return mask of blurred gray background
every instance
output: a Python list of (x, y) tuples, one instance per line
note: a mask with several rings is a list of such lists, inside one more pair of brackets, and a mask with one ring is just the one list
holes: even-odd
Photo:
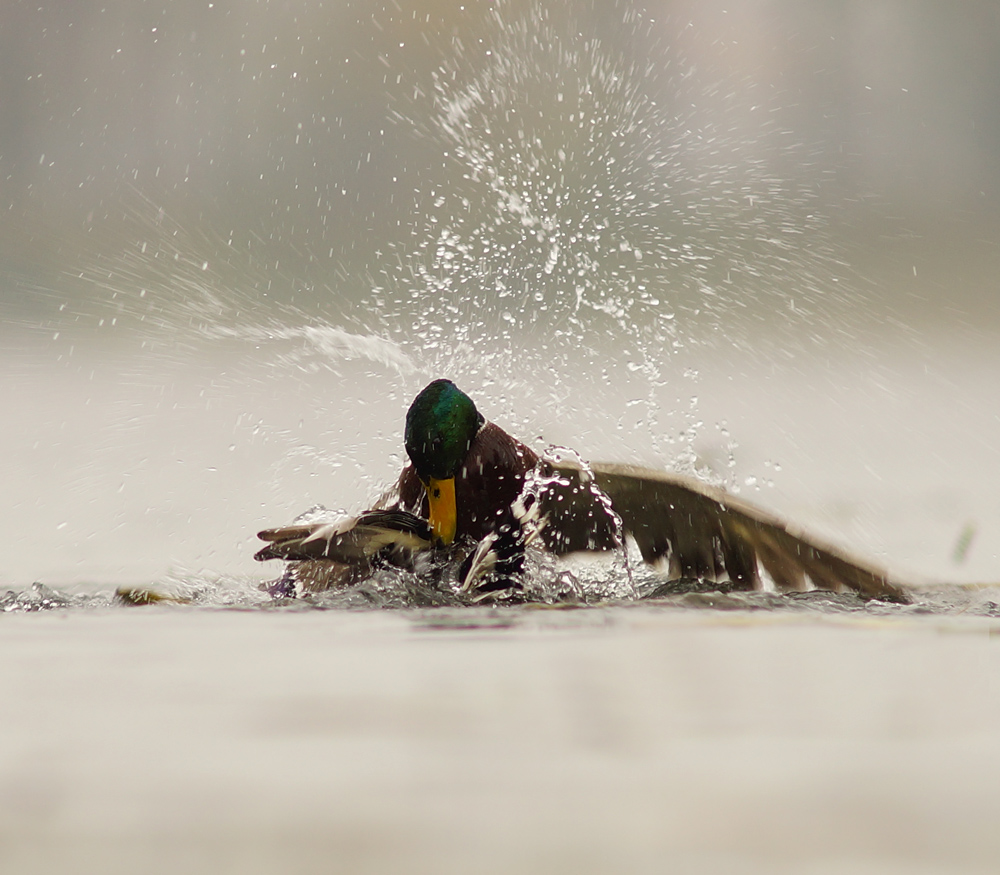
[(597, 3), (557, 9), (538, 3), (6, 3), (0, 16), (0, 335), (5, 555), (0, 584), (101, 582), (251, 571), (252, 533), (316, 503), (358, 508), (399, 466), (402, 410), (429, 376), (450, 375), (476, 395), (484, 412), (537, 444), (572, 444), (586, 456), (700, 470), (819, 531), (921, 579), (997, 579), (1000, 530), (998, 397), (1000, 141), (1000, 13), (995, 3), (864, 2)]

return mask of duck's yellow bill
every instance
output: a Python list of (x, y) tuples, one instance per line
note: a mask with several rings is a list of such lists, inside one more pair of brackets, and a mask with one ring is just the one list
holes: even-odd
[(437, 480), (430, 477), (425, 487), (428, 495), (429, 507), (429, 522), (435, 537), (445, 545), (452, 543), (455, 537), (457, 525), (457, 511), (455, 495), (455, 479)]

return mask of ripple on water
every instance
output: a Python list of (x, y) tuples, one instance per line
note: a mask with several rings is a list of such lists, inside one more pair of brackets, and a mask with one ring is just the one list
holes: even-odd
[(589, 577), (563, 570), (542, 585), (539, 580), (527, 581), (524, 590), (495, 593), (490, 599), (464, 597), (436, 581), (393, 569), (383, 570), (355, 586), (292, 598), (273, 598), (262, 590), (259, 580), (246, 577), (186, 577), (154, 583), (113, 588), (96, 585), (59, 590), (38, 582), (22, 590), (9, 590), (0, 597), (0, 613), (169, 608), (191, 610), (217, 609), (283, 612), (401, 610), (411, 612), (417, 628), (450, 630), (508, 628), (543, 610), (584, 611), (596, 608), (624, 608), (640, 606), (670, 611), (903, 618), (921, 616), (1000, 618), (1000, 583), (984, 585), (947, 585), (913, 588), (914, 603), (903, 605), (864, 599), (855, 594), (820, 591), (781, 594), (767, 591), (742, 592), (728, 590), (726, 585), (696, 579), (666, 582), (649, 572), (634, 579), (639, 598), (623, 595), (629, 582), (618, 573), (609, 581), (593, 570)]

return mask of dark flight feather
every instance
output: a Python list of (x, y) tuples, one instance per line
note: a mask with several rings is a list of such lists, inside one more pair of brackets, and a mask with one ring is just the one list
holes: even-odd
[[(540, 495), (542, 515), (548, 518), (541, 538), (554, 553), (565, 553), (577, 550), (608, 550), (616, 547), (622, 534), (633, 537), (646, 563), (667, 560), (669, 579), (686, 578), (729, 581), (738, 589), (760, 588), (759, 568), (765, 569), (779, 591), (800, 591), (812, 587), (825, 590), (852, 590), (866, 598), (905, 603), (911, 601), (902, 585), (891, 580), (887, 572), (791, 525), (745, 500), (688, 477), (635, 466), (607, 464), (589, 466), (599, 493), (592, 488), (589, 474), (576, 465), (565, 463), (551, 466), (555, 479)], [(617, 530), (617, 524), (598, 496), (606, 496), (620, 520), (621, 534)]]

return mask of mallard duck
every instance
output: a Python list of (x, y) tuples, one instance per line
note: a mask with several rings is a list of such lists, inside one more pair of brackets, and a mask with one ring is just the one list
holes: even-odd
[(522, 569), (525, 545), (536, 539), (552, 554), (620, 549), (625, 538), (633, 538), (645, 563), (666, 566), (667, 579), (725, 583), (729, 589), (761, 589), (761, 571), (765, 570), (779, 591), (852, 590), (864, 597), (904, 603), (910, 601), (904, 587), (866, 561), (808, 535), (750, 503), (689, 477), (630, 465), (555, 463), (540, 458), (533, 450), (481, 415), (472, 399), (449, 380), (438, 379), (418, 393), (406, 415), (404, 443), (409, 459), (393, 491), (374, 508), (350, 520), (305, 522), (259, 533), (268, 544), (255, 555), (258, 560), (277, 558), (289, 561), (283, 594), (294, 584), (307, 591), (357, 581), (383, 562), (413, 569), (424, 556), (461, 562), (457, 578), (462, 589), (487, 591), (513, 585)]

